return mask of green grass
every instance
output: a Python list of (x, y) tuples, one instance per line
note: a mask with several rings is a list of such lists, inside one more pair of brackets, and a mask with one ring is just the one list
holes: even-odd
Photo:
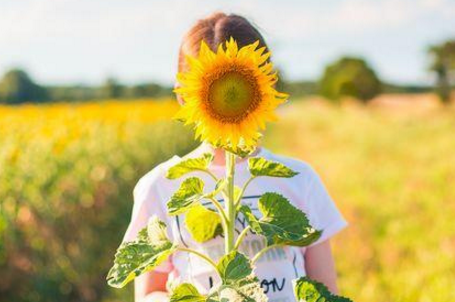
[(334, 248), (341, 292), (357, 301), (455, 301), (453, 286), (455, 277), (455, 115), (453, 109), (437, 108), (421, 113), (394, 112), (394, 108), (380, 109), (351, 105), (339, 107), (316, 103), (297, 102), (283, 109), (283, 119), (267, 133), (265, 144), (272, 150), (300, 158), (312, 164), (321, 175), (338, 206), (351, 225), (334, 239)]

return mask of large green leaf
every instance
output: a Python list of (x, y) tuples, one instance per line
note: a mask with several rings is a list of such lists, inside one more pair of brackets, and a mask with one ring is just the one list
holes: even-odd
[(128, 283), (141, 274), (151, 270), (163, 262), (174, 252), (176, 248), (169, 240), (166, 235), (166, 225), (155, 216), (153, 216), (146, 227), (140, 231), (136, 240), (131, 242), (125, 242), (119, 247), (115, 255), (114, 265), (110, 270), (107, 276), (107, 281), (110, 286), (119, 288), (123, 287)]
[(204, 198), (203, 189), (204, 189), (204, 185), (203, 181), (199, 178), (195, 177), (191, 177), (184, 180), (181, 184), (178, 190), (172, 195), (170, 199), (167, 203), (168, 211), (169, 215), (177, 215), (186, 212), (189, 208), (198, 204), (200, 200)]
[(246, 219), (253, 231), (266, 237), (268, 245), (277, 244), (281, 244), (295, 246), (306, 246), (316, 241), (321, 236), (321, 231), (315, 230), (310, 224), (305, 214), (300, 210), (295, 207), (285, 198), (281, 195), (276, 193), (266, 193), (261, 196), (258, 204), (259, 210), (262, 213), (263, 217), (259, 219), (255, 217), (248, 206), (244, 205), (239, 210), (244, 214)]
[(187, 283), (183, 283), (174, 288), (170, 297), (170, 302), (199, 302), (206, 301), (206, 297), (200, 294), (194, 285)]
[(235, 282), (227, 285), (223, 284), (216, 288), (212, 289), (212, 290), (207, 299), (207, 302), (267, 302), (268, 299), (260, 285), (258, 278), (252, 274)]
[(222, 285), (212, 289), (210, 294), (207, 297), (200, 294), (194, 286), (188, 283), (184, 283), (176, 287), (173, 291), (170, 297), (170, 302), (204, 302), (202, 301), (211, 302), (267, 302), (268, 299), (260, 285), (259, 280), (253, 275), (249, 275), (248, 277), (238, 280), (238, 282), (227, 285)]
[(295, 296), (298, 301), (313, 302), (353, 302), (350, 299), (343, 297), (331, 294), (327, 287), (321, 283), (317, 282), (306, 277), (301, 277), (295, 281), (294, 288), (294, 292)]
[(204, 301), (211, 302), (264, 302), (268, 301), (267, 297), (261, 287), (258, 279), (252, 272), (252, 268), (250, 262), (246, 256), (236, 251), (234, 251), (221, 258), (217, 266), (222, 279), (222, 284), (217, 287), (212, 288), (210, 294), (206, 297), (200, 294), (194, 286), (188, 283), (184, 283), (176, 287), (173, 291), (170, 298), (170, 302), (200, 302)]
[(188, 231), (191, 235), (194, 240), (201, 243), (210, 240), (223, 233), (221, 218), (218, 213), (210, 210), (199, 204), (199, 205), (190, 208), (185, 217), (185, 223)]
[(294, 176), (299, 173), (292, 170), (281, 163), (268, 160), (264, 158), (260, 157), (253, 157), (248, 159), (248, 164), (251, 175), (256, 176), (284, 177), (289, 178)]
[(245, 255), (236, 251), (234, 251), (222, 257), (217, 265), (218, 270), (221, 278), (224, 284), (230, 284), (248, 276), (252, 273), (252, 269), (250, 261)]
[(226, 185), (226, 181), (223, 179), (218, 181), (213, 191), (204, 194), (203, 189), (204, 189), (204, 185), (203, 181), (199, 178), (195, 177), (191, 177), (184, 180), (181, 184), (178, 190), (173, 194), (168, 202), (167, 201), (168, 213), (170, 215), (176, 215), (181, 214), (185, 212), (192, 207), (199, 205), (202, 199), (207, 199), (214, 198), (224, 189)]
[(166, 177), (169, 179), (175, 179), (180, 177), (188, 173), (198, 171), (207, 171), (208, 167), (213, 160), (213, 154), (209, 153), (204, 153), (201, 157), (197, 158), (192, 158), (184, 160), (172, 167), (167, 171)]
[(218, 301), (239, 302), (266, 302), (267, 298), (256, 276), (254, 275), (250, 260), (244, 255), (236, 251), (234, 251), (220, 258), (217, 267), (221, 277), (222, 283), (219, 287), (214, 289), (209, 296), (207, 301), (212, 302)]
[(257, 277), (252, 274), (251, 275), (236, 282), (236, 290), (244, 297), (243, 301), (254, 302), (264, 302), (269, 301), (263, 290)]

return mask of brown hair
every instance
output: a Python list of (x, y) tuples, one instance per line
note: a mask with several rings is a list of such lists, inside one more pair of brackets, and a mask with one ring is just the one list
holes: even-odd
[(259, 40), (259, 47), (267, 47), (264, 39), (257, 29), (245, 18), (241, 16), (233, 14), (227, 15), (221, 12), (217, 12), (210, 15), (203, 19), (198, 20), (192, 28), (188, 31), (184, 37), (179, 51), (178, 72), (187, 71), (187, 66), (185, 58), (186, 55), (197, 56), (199, 52), (200, 45), (202, 40), (215, 52), (218, 46), (218, 45), (226, 41), (231, 37), (235, 39), (240, 48), (241, 47), (253, 43)]

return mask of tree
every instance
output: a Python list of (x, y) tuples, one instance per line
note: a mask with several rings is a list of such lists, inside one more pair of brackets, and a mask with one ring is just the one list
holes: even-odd
[(455, 84), (455, 40), (449, 40), (439, 45), (431, 46), (428, 50), (428, 52), (431, 57), (431, 61), (430, 70), (436, 74), (437, 78), (437, 92), (443, 102), (448, 102), (450, 99), (451, 89)]
[(0, 83), (0, 101), (10, 104), (17, 104), (27, 102), (37, 102), (45, 100), (47, 97), (47, 93), (46, 89), (38, 85), (30, 78), (26, 72), (20, 69), (12, 69), (5, 74), (2, 79)]
[(123, 92), (124, 88), (115, 78), (109, 77), (105, 82), (101, 89), (102, 96), (106, 98), (119, 98), (123, 96)]
[(369, 100), (381, 92), (382, 88), (381, 82), (372, 68), (368, 65), (366, 61), (360, 58), (350, 57), (342, 57), (342, 58), (327, 66), (322, 77), (319, 82), (319, 90), (322, 95), (332, 100), (338, 100), (344, 96), (349, 96), (357, 98), (364, 101)]

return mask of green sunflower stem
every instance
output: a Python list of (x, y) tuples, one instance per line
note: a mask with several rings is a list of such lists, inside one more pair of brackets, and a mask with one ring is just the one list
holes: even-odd
[(227, 150), (225, 154), (226, 160), (226, 180), (227, 182), (225, 206), (227, 218), (228, 218), (225, 237), (225, 250), (226, 254), (234, 250), (235, 246), (235, 227), (236, 211), (234, 191), (235, 159), (236, 161), (235, 155)]

